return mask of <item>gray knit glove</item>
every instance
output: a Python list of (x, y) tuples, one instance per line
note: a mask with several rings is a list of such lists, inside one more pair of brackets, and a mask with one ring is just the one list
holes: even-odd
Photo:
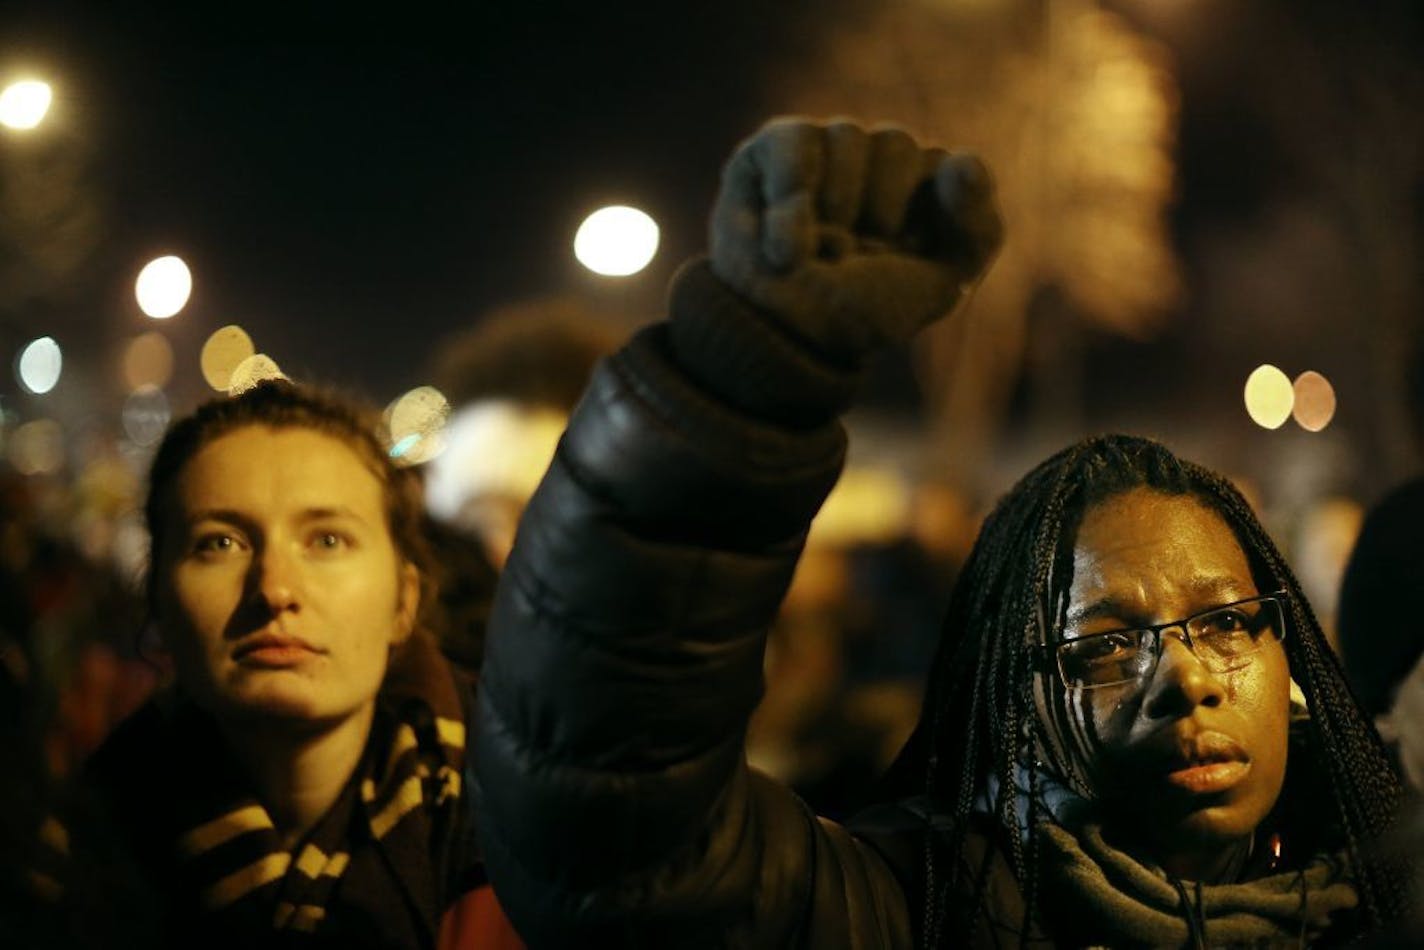
[(1001, 242), (1002, 229), (987, 168), (974, 156), (923, 147), (901, 128), (881, 127), (869, 132), (846, 120), (823, 124), (799, 118), (774, 119), (738, 147), (726, 165), (710, 225), (711, 268), (720, 280), (791, 333), (833, 359), (855, 363), (878, 346), (908, 340), (921, 328), (950, 311), (970, 285), (979, 279)]

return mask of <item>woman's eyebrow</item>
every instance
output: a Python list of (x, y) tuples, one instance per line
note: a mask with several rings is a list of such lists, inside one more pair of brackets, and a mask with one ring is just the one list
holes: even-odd
[(205, 521), (216, 521), (235, 525), (245, 529), (249, 529), (256, 525), (255, 519), (235, 509), (217, 508), (204, 508), (186, 513), (185, 520), (189, 526)]
[(340, 519), (350, 519), (365, 525), (368, 521), (353, 509), (346, 506), (322, 506), (320, 507), (311, 507), (301, 510), (297, 516), (297, 520), (303, 523), (307, 522)]
[(1215, 600), (1218, 604), (1230, 602), (1245, 597), (1250, 584), (1233, 575), (1213, 574), (1215, 575), (1199, 575), (1192, 578), (1189, 585), (1193, 594), (1204, 599)]
[(1118, 599), (1111, 597), (1106, 597), (1091, 603), (1070, 609), (1065, 620), (1071, 624), (1077, 624), (1104, 617), (1112, 617), (1120, 620), (1125, 619), (1128, 613), (1127, 609)]

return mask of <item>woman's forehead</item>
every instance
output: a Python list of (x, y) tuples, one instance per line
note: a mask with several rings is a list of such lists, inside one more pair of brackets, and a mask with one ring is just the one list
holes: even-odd
[(1070, 614), (1090, 602), (1111, 596), (1145, 608), (1161, 604), (1165, 607), (1208, 606), (1252, 595), (1255, 585), (1249, 561), (1237, 537), (1221, 514), (1194, 496), (1141, 488), (1115, 495), (1086, 510), (1074, 542)]
[(221, 435), (202, 447), (182, 469), (177, 480), (177, 501), (183, 509), (234, 506), (268, 513), (286, 509), (347, 508), (368, 513), (384, 510), (384, 486), (369, 464), (344, 438), (308, 428), (290, 427), (245, 426)]

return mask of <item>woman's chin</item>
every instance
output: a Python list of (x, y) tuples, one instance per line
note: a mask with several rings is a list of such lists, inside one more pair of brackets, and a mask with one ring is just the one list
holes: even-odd
[(243, 683), (237, 688), (224, 691), (214, 705), (214, 711), (220, 718), (234, 721), (255, 720), (291, 721), (294, 725), (302, 723), (314, 724), (342, 718), (338, 710), (328, 708), (315, 696), (312, 684), (308, 681)]

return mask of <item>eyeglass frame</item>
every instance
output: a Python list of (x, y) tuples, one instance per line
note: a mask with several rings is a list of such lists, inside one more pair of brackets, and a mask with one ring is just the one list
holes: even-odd
[[(1173, 627), (1181, 630), (1181, 641), (1199, 662), (1206, 663), (1196, 651), (1188, 625), (1193, 621), (1204, 616), (1248, 604), (1270, 602), (1276, 605), (1280, 619), (1279, 630), (1275, 632), (1277, 642), (1284, 642), (1287, 636), (1287, 605), (1289, 593), (1283, 589), (1208, 608), (1181, 619), (1159, 624), (1145, 624), (1112, 629), (1079, 637), (1038, 644), (1041, 667), (1053, 667), (1066, 690), (1091, 690), (1121, 685), (1141, 680), (1155, 674), (1165, 647), (1165, 632)], [(1143, 635), (1149, 632), (1156, 638), (1152, 666), (1146, 671), (1136, 676), (1105, 683), (1072, 685), (1063, 669), (1061, 649), (1066, 645), (1096, 638), (1131, 633), (1139, 634), (1139, 647)], [(1040, 629), (1046, 631), (1041, 607), (1038, 615)], [(1242, 656), (1253, 657), (1260, 652), (1260, 647)]]

